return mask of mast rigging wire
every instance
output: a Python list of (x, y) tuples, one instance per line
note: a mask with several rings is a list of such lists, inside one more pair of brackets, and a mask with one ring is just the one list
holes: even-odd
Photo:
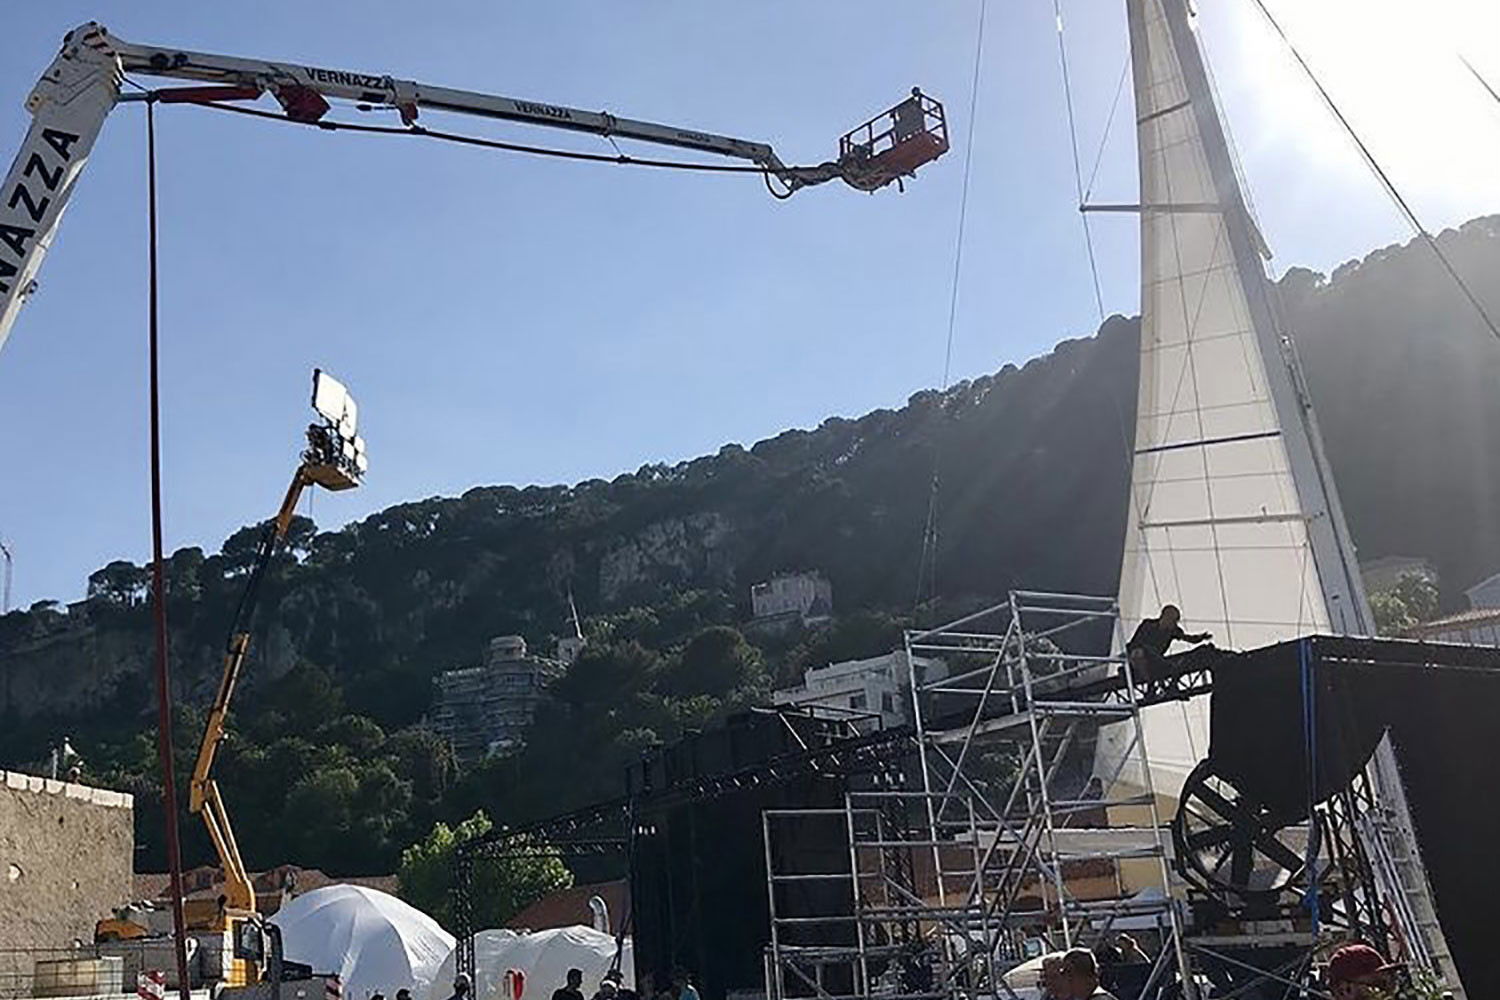
[[(1070, 141), (1076, 200), (1084, 233), (1093, 289), (1100, 322), (1106, 318), (1096, 257), (1088, 214), (1082, 211), (1085, 203), (1085, 189), (1083, 183), (1075, 113), (1061, 4), (1061, 0), (1053, 0), (1058, 49)], [(1118, 88), (1115, 99), (1117, 104), (1119, 93)], [(1100, 158), (1104, 147), (1101, 142)], [(1099, 168), (1096, 160), (1095, 171)]]
[[(982, 58), (986, 20), (986, 0), (980, 0), (966, 129), (964, 162), (951, 282), (942, 383), (943, 395), (950, 388), (951, 371), (965, 234), (978, 96), (982, 67)], [(914, 601), (914, 610), (922, 603), (924, 580), (930, 584), (928, 594), (935, 592), (938, 536), (938, 511), (942, 450), (940, 437), (934, 448), (933, 467), (928, 506), (917, 570), (917, 583)]]
[(1271, 12), (1264, 0), (1252, 0), (1317, 91), (1325, 105), (1355, 145), (1364, 161), (1413, 230), (1431, 250), (1494, 337), (1500, 341), (1500, 328), (1432, 235), (1422, 223), (1314, 71)]
[(1479, 84), (1499, 105), (1500, 103), (1500, 93), (1495, 88), (1463, 54), (1459, 52), (1458, 57), (1460, 61)]

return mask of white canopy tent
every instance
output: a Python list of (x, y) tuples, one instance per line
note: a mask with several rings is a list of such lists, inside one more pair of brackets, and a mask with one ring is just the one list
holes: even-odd
[[(517, 934), (509, 930), (485, 930), (475, 936), (475, 970), (473, 1000), (548, 1000), (555, 989), (563, 986), (568, 968), (582, 970), (584, 996), (591, 996), (612, 964), (616, 949), (615, 936), (588, 927), (576, 926)], [(446, 1000), (451, 995), (457, 955), (450, 955), (437, 974), (424, 1000)], [(632, 943), (628, 936), (623, 939), (620, 968), (624, 988), (635, 988)], [(522, 992), (518, 999), (511, 988), (516, 972), (520, 973)]]
[(456, 941), (430, 917), (390, 894), (361, 886), (333, 885), (315, 890), (292, 900), (271, 919), (281, 929), (287, 959), (310, 964), (316, 972), (339, 974), (347, 1000), (364, 1000), (378, 991), (391, 998), (398, 988), (410, 988), (415, 996), (426, 995), (441, 964), (452, 954)]

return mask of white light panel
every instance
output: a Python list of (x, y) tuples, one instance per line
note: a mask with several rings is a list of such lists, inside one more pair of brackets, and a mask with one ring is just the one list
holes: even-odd
[(319, 369), (315, 369), (312, 404), (316, 411), (336, 428), (342, 438), (351, 439), (357, 435), (357, 406), (345, 386), (332, 376)]

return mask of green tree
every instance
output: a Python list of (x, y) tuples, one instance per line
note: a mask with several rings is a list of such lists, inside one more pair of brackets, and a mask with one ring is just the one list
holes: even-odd
[(1402, 575), (1393, 588), (1370, 596), (1370, 604), (1378, 634), (1395, 638), (1406, 635), (1415, 627), (1436, 617), (1438, 610), (1439, 596), (1437, 588), (1427, 576), (1417, 573), (1408, 573)]
[(370, 758), (383, 748), (386, 742), (386, 735), (379, 725), (364, 716), (354, 715), (345, 715), (330, 720), (318, 728), (316, 735), (319, 742), (325, 745), (346, 747), (357, 757), (363, 759)]
[(686, 698), (701, 695), (723, 699), (733, 692), (758, 686), (765, 677), (759, 650), (749, 644), (739, 630), (726, 626), (712, 626), (696, 633), (685, 646), (679, 658), (668, 670), (658, 687), (661, 692), (670, 696)]
[(269, 696), (261, 700), (261, 709), (278, 712), (286, 719), (292, 732), (301, 733), (314, 732), (327, 722), (340, 716), (343, 702), (342, 690), (328, 673), (316, 665), (302, 663), (277, 680), (272, 686)]
[[(482, 859), (474, 862), (472, 893), (475, 927), (498, 927), (535, 900), (572, 885), (573, 877), (558, 856), (546, 853), (545, 845), (530, 845), (535, 853), (529, 856)], [(399, 895), (410, 904), (434, 917), (449, 930), (453, 929), (450, 895), (457, 846), (491, 831), (494, 825), (482, 810), (453, 828), (439, 821), (425, 838), (404, 850), (399, 871)]]
[(115, 560), (88, 577), (88, 596), (92, 599), (98, 599), (121, 605), (132, 605), (145, 599), (150, 583), (150, 572), (146, 569), (124, 560)]

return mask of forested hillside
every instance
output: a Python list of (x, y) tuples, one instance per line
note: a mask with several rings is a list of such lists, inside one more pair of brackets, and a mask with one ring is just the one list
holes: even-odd
[[(1050, 355), (881, 410), (680, 463), (570, 486), (490, 487), (398, 505), (333, 533), (300, 519), (267, 584), (250, 661), (219, 776), (252, 868), (293, 861), (337, 872), (393, 870), (398, 853), (437, 819), (458, 820), (480, 805), (501, 822), (515, 822), (617, 792), (620, 766), (641, 748), (753, 701), (809, 663), (881, 651), (906, 621), (954, 612), (1003, 594), (1012, 585), (1106, 593), (1114, 590), (1122, 538), (1136, 378), (1137, 322), (1116, 316), (1091, 338), (1061, 342)], [(1473, 581), (1500, 569), (1500, 346), (1421, 244), (1378, 251), (1326, 277), (1295, 269), (1281, 282), (1288, 325), (1296, 334), (1360, 556), (1421, 555), (1436, 563), (1449, 607)], [(147, 569), (116, 562), (90, 577), (88, 602), (66, 609), (44, 603), (0, 619), (0, 766), (33, 766), (67, 733), (92, 780), (156, 794)], [(590, 648), (558, 684), (523, 753), (461, 777), (424, 723), (436, 671), (477, 662), (489, 637), (516, 632), (544, 651), (564, 628), (570, 589), (584, 617)], [(258, 536), (250, 525), (213, 552), (184, 548), (167, 565), (180, 775), (186, 770), (218, 672), (223, 638)], [(838, 617), (829, 630), (751, 642), (740, 634), (750, 584), (779, 570), (819, 569), (832, 580)], [(1486, 217), (1440, 239), (1493, 314), (1500, 317), (1500, 217)], [(161, 867), (160, 820), (152, 802), (137, 805), (142, 869)], [(934, 574), (917, 583), (934, 463), (940, 472)], [(193, 820), (186, 823), (188, 863), (212, 857)]]

